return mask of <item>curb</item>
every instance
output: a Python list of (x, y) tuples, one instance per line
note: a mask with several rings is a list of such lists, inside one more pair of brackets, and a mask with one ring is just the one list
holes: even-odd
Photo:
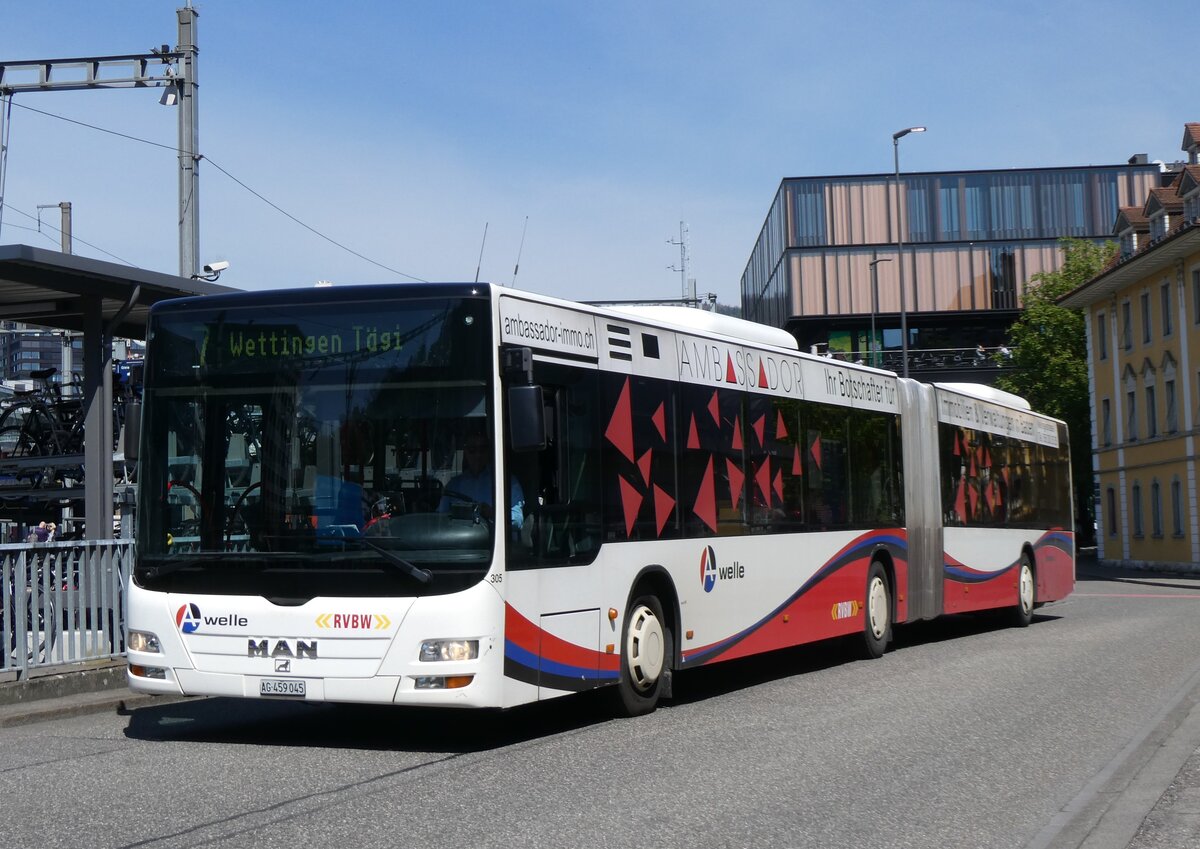
[(0, 684), (0, 709), (17, 704), (54, 699), (86, 693), (126, 688), (126, 662), (122, 659), (89, 662), (59, 667), (44, 674), (34, 673), (27, 678)]
[(16, 681), (0, 683), (0, 729), (55, 719), (111, 711), (121, 714), (137, 708), (182, 701), (191, 697), (135, 693), (127, 687), (125, 661), (102, 661), (85, 665), (81, 668), (64, 668), (60, 671)]

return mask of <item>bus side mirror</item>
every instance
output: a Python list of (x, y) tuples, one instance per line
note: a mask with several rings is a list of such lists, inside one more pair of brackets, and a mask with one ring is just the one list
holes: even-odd
[(508, 391), (509, 430), (511, 447), (514, 452), (528, 452), (544, 450), (547, 443), (546, 437), (542, 387), (538, 385), (509, 386)]
[(125, 406), (125, 414), (123, 426), (123, 448), (126, 462), (137, 462), (139, 453), (141, 408), (141, 402), (133, 400), (128, 400)]

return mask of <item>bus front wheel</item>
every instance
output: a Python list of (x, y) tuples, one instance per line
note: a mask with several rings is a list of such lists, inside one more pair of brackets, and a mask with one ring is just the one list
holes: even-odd
[(1010, 620), (1015, 627), (1026, 627), (1031, 623), (1035, 604), (1035, 580), (1032, 561), (1027, 553), (1022, 553), (1018, 566), (1018, 595), (1017, 604), (1011, 610)]
[(666, 627), (661, 604), (656, 596), (648, 595), (639, 597), (632, 603), (625, 621), (622, 635), (620, 677), (618, 685), (619, 707), (626, 716), (635, 716), (652, 712), (656, 707), (664, 688), (672, 651), (670, 630)]
[(891, 636), (891, 596), (890, 587), (884, 567), (876, 560), (871, 564), (867, 578), (864, 611), (864, 636), (865, 650), (868, 658), (879, 658), (884, 654)]

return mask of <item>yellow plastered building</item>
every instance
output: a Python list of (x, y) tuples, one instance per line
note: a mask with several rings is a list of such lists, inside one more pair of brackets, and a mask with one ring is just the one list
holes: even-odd
[(1120, 209), (1113, 232), (1120, 242), (1120, 254), (1105, 270), (1060, 300), (1061, 305), (1084, 310), (1086, 317), (1092, 421), (1093, 467), (1096, 473), (1097, 553), (1101, 561), (1133, 567), (1200, 571), (1200, 494), (1197, 487), (1196, 439), (1200, 436), (1200, 123), (1186, 123), (1183, 146), (1188, 161), (1163, 173), (1166, 185), (1150, 190), (1144, 206)]

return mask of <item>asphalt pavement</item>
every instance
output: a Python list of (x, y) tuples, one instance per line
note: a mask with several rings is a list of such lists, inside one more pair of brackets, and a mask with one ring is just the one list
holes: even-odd
[[(1048, 823), (1025, 849), (1200, 849), (1200, 669), (1184, 681), (1116, 756)], [(106, 660), (17, 681), (0, 681), (0, 728), (102, 712), (128, 713), (139, 708), (182, 700), (178, 698), (133, 693), (125, 684), (125, 663)], [(1176, 574), (1102, 568), (1086, 553), (1078, 559), (1078, 575), (1105, 579), (1129, 585), (1131, 590), (1152, 587), (1200, 592), (1200, 573)]]

